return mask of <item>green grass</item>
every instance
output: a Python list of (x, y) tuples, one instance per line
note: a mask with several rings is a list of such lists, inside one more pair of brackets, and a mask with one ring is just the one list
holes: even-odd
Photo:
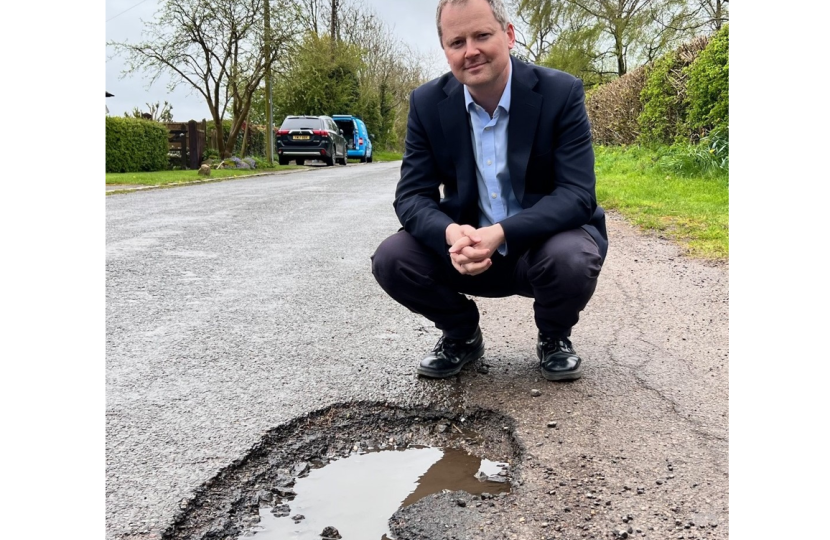
[(373, 157), (373, 161), (380, 162), (395, 161), (402, 160), (402, 153), (385, 151), (379, 151), (374, 153)]
[[(397, 161), (402, 159), (402, 153), (393, 152), (385, 151), (374, 151), (372, 156), (373, 162), (380, 162)], [(349, 163), (360, 163), (360, 158), (349, 158)]]
[(262, 169), (212, 169), (209, 177), (199, 175), (196, 170), (185, 170), (124, 173), (106, 173), (106, 184), (157, 185), (164, 185), (180, 183), (203, 181), (209, 179), (222, 179), (276, 171), (303, 168), (295, 165), (282, 166), (276, 165), (272, 168)]
[(729, 216), (728, 175), (679, 175), (666, 169), (658, 163), (668, 150), (650, 150), (638, 147), (606, 147), (596, 146), (597, 197), (599, 202), (604, 208), (618, 211), (629, 221), (644, 229), (655, 231), (678, 242), (689, 256), (707, 259), (724, 260), (728, 259), (729, 232), (728, 227)]

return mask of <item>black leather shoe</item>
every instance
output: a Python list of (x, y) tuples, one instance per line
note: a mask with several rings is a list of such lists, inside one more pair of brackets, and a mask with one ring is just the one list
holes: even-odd
[(541, 374), (548, 380), (557, 381), (563, 381), (579, 379), (582, 375), (582, 361), (573, 348), (569, 338), (553, 338), (539, 333), (537, 343), (537, 356), (540, 361)]
[(460, 372), (464, 365), (483, 356), (484, 352), (484, 345), (480, 328), (477, 328), (473, 335), (465, 340), (447, 338), (442, 336), (438, 341), (432, 352), (421, 361), (417, 369), (418, 374), (432, 378), (447, 378)]

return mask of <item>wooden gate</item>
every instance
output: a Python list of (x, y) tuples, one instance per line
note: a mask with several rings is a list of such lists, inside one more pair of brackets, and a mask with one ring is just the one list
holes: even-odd
[(168, 130), (168, 150), (172, 163), (176, 164), (183, 169), (199, 169), (206, 144), (206, 120), (198, 123), (194, 120), (184, 123), (173, 122), (165, 124)]

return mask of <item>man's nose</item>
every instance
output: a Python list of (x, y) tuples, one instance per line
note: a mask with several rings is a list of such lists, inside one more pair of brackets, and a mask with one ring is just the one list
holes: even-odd
[(465, 58), (469, 59), (470, 58), (477, 56), (481, 53), (474, 42), (468, 41), (466, 45), (465, 54)]

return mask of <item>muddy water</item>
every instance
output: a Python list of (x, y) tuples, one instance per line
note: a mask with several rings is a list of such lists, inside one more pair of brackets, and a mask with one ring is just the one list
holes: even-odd
[(352, 455), (311, 471), (307, 477), (298, 479), (294, 487), (296, 498), (282, 502), (290, 507), (287, 516), (277, 517), (272, 513), (273, 508), (265, 507), (260, 510), (260, 523), (240, 538), (259, 540), (283, 540), (288, 539), (319, 540), (321, 531), (328, 526), (336, 527), (344, 539), (390, 540), (387, 521), (400, 508), (413, 504), (425, 496), (445, 490), (462, 490), (472, 494), (488, 493), (493, 494), (509, 491), (509, 483), (478, 478), (497, 476), (507, 465), (472, 456), (461, 450), (449, 448), (411, 448), (404, 450), (385, 450)]

